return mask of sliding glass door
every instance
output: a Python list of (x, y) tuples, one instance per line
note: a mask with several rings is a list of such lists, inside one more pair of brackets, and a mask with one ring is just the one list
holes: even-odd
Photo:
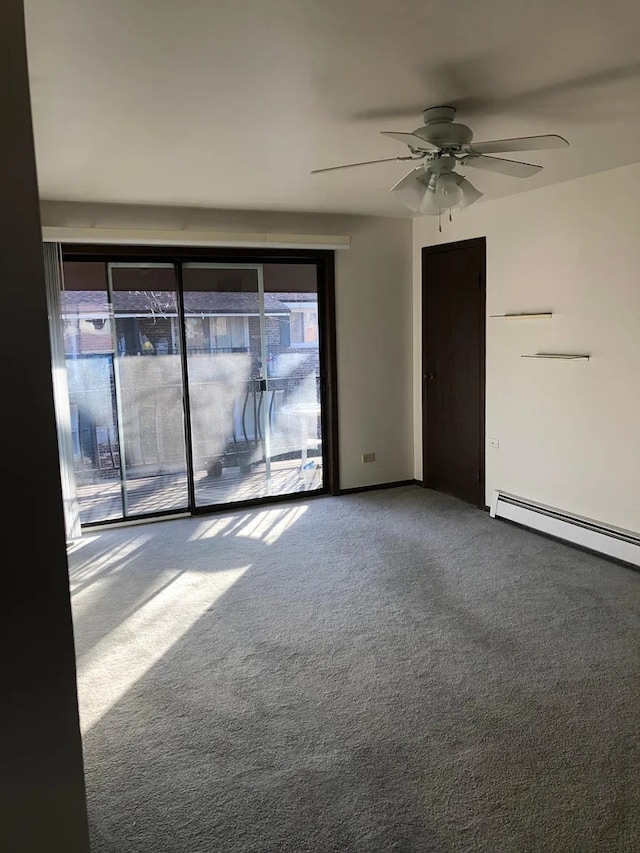
[(72, 435), (74, 469), (81, 524), (123, 518), (119, 443), (115, 393), (115, 343), (113, 310), (109, 293), (106, 265), (100, 262), (78, 263), (69, 262), (64, 265), (64, 289), (61, 295), (62, 319)]
[(81, 524), (187, 509), (188, 498), (179, 317), (174, 265), (159, 264), (79, 263), (69, 262), (64, 264), (63, 321), (76, 480)]
[(66, 260), (64, 266), (63, 319), (76, 478), (82, 525), (223, 505), (324, 488), (317, 276), (314, 264), (224, 264), (171, 261), (154, 263)]
[(288, 264), (270, 264), (264, 266), (265, 320), (267, 347), (265, 374), (270, 392), (270, 409), (273, 494), (279, 495), (294, 491), (308, 491), (322, 488), (324, 484), (322, 418), (322, 399), (320, 367), (318, 293), (316, 270), (310, 265)]
[(185, 264), (182, 273), (195, 503), (197, 507), (268, 496), (270, 475), (269, 426), (265, 418), (262, 368), (264, 353), (261, 271), (259, 267), (223, 267), (199, 264)]
[(188, 508), (188, 482), (185, 437), (180, 327), (175, 269), (171, 264), (137, 265), (112, 263), (107, 266), (114, 319), (114, 378), (121, 457), (120, 470), (124, 517), (180, 510)]
[(322, 488), (317, 295), (315, 269), (302, 266), (185, 264), (182, 273), (194, 480), (195, 505), (199, 507)]

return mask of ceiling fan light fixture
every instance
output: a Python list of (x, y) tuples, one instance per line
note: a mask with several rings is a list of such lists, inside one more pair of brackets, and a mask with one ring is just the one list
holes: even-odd
[(433, 190), (427, 188), (423, 196), (419, 210), (417, 212), (424, 215), (438, 216), (443, 209), (439, 203)]
[(431, 176), (429, 171), (420, 166), (414, 169), (403, 177), (400, 181), (390, 188), (390, 191), (395, 193), (398, 200), (415, 213), (420, 213), (424, 201), (427, 194), (433, 195), (432, 191), (428, 191), (428, 183)]
[(416, 214), (439, 216), (442, 212), (456, 207), (463, 210), (483, 196), (464, 176), (454, 171), (455, 161), (447, 162), (443, 158), (436, 162), (428, 162), (413, 169), (390, 188), (398, 200)]
[(458, 206), (462, 202), (464, 194), (463, 189), (458, 186), (461, 176), (451, 172), (440, 174), (435, 174), (429, 169), (418, 167), (401, 179), (391, 190), (397, 194), (397, 198), (414, 213), (437, 216), (441, 211)]
[(458, 176), (451, 172), (439, 176), (435, 183), (434, 193), (435, 199), (439, 207), (443, 209), (449, 209), (457, 206), (463, 200), (463, 192), (458, 183)]
[(459, 205), (460, 210), (464, 210), (472, 204), (482, 198), (483, 193), (477, 190), (466, 178), (462, 178), (459, 183), (459, 187), (463, 194), (462, 199)]

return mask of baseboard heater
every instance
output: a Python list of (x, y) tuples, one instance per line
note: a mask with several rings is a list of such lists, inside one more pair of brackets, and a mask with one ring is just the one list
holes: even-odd
[(640, 535), (627, 530), (612, 527), (590, 519), (574, 515), (552, 507), (527, 500), (523, 498), (497, 490), (493, 495), (490, 510), (491, 517), (503, 518), (613, 558), (640, 567)]

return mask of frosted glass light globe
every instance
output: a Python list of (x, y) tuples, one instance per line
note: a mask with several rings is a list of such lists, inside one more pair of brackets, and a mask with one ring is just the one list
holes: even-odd
[(438, 176), (435, 187), (435, 200), (439, 207), (444, 208), (452, 208), (459, 204), (463, 197), (463, 191), (458, 185), (456, 178), (451, 172)]

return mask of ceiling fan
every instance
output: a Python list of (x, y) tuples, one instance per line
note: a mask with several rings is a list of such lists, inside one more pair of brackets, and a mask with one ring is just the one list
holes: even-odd
[(500, 157), (488, 156), (496, 153), (552, 149), (566, 147), (570, 144), (563, 137), (553, 134), (505, 139), (474, 143), (472, 130), (464, 124), (454, 122), (456, 109), (450, 106), (426, 108), (423, 113), (423, 125), (412, 132), (381, 132), (385, 136), (408, 145), (410, 155), (361, 162), (313, 170), (312, 174), (392, 161), (421, 161), (420, 165), (406, 175), (389, 190), (398, 194), (399, 199), (414, 212), (431, 215), (440, 215), (442, 211), (454, 208), (464, 209), (483, 196), (463, 175), (455, 171), (457, 166), (469, 166), (521, 178), (529, 177), (541, 171), (541, 166)]

